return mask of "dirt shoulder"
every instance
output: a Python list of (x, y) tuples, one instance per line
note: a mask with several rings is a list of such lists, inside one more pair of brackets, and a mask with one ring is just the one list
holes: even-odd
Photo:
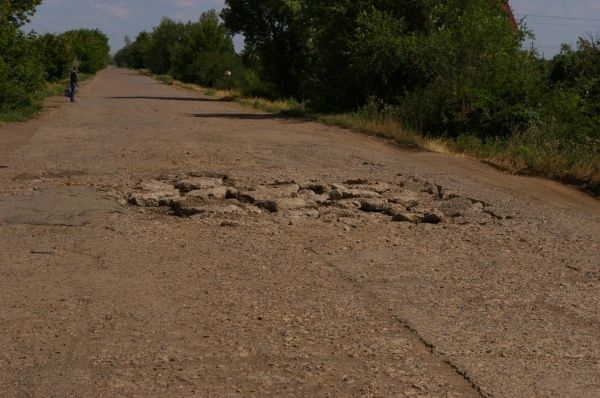
[(594, 397), (599, 395), (600, 349), (600, 202), (560, 184), (534, 178), (510, 176), (474, 161), (442, 155), (405, 151), (381, 140), (310, 122), (281, 118), (164, 85), (130, 71), (108, 68), (83, 88), (78, 104), (63, 104), (56, 98), (56, 109), (27, 124), (0, 126), (0, 276), (0, 390), (7, 396), (395, 396)]

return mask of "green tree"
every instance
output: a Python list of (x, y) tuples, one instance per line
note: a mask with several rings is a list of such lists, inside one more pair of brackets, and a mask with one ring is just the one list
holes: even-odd
[(580, 38), (575, 49), (569, 45), (564, 45), (560, 53), (554, 57), (550, 63), (549, 81), (553, 85), (545, 100), (546, 119), (554, 121), (553, 128), (554, 135), (585, 145), (592, 138), (600, 154), (600, 131), (597, 126), (600, 125), (600, 39), (591, 37), (589, 38)]
[(152, 41), (152, 37), (150, 33), (146, 32), (141, 32), (136, 38), (135, 42), (132, 44), (131, 55), (130, 57), (131, 61), (130, 66), (139, 69), (148, 67), (147, 60), (150, 46)]
[(222, 16), (231, 31), (246, 36), (246, 55), (258, 62), (264, 78), (277, 85), (283, 94), (295, 96), (308, 102), (309, 106), (322, 110), (350, 110), (364, 105), (372, 98), (397, 108), (396, 114), (408, 123), (429, 133), (455, 135), (468, 130), (484, 135), (508, 135), (513, 129), (525, 128), (539, 118), (534, 97), (539, 79), (532, 56), (520, 50), (523, 34), (514, 30), (502, 7), (505, 2), (485, 0), (302, 0), (227, 0)]
[(93, 74), (104, 68), (108, 65), (110, 48), (108, 42), (108, 37), (103, 33), (97, 29), (78, 29), (66, 32), (61, 35), (63, 39), (67, 41), (75, 54), (81, 72), (86, 73)]
[(167, 74), (171, 69), (171, 62), (172, 56), (176, 43), (182, 39), (185, 32), (185, 26), (168, 18), (163, 18), (158, 26), (154, 28), (151, 34), (151, 38), (148, 44), (147, 51), (145, 55), (145, 64), (154, 74)]
[(16, 27), (19, 27), (26, 23), (34, 13), (37, 6), (41, 4), (42, 0), (0, 0), (0, 24), (9, 23)]
[(148, 57), (149, 48), (152, 38), (150, 33), (144, 31), (137, 35), (135, 41), (131, 42), (126, 36), (125, 46), (115, 54), (115, 63), (120, 67), (127, 67), (137, 69), (142, 69), (147, 67), (146, 60)]
[(183, 81), (196, 83), (208, 86), (227, 85), (224, 75), (225, 70), (233, 71), (233, 76), (239, 75), (242, 68), (240, 59), (235, 53), (232, 39), (227, 29), (221, 24), (215, 11), (210, 11), (201, 15), (198, 22), (185, 24), (183, 37), (176, 43), (172, 52), (172, 70), (174, 77)]
[(312, 107), (327, 110), (346, 110), (359, 107), (374, 97), (382, 104), (396, 106), (396, 115), (412, 126), (427, 133), (456, 135), (468, 131), (483, 135), (506, 135), (516, 128), (525, 128), (537, 119), (535, 95), (540, 76), (535, 72), (533, 58), (521, 50), (522, 33), (514, 31), (499, 2), (490, 4), (490, 0), (429, 0), (418, 2), (407, 0), (394, 1), (390, 0), (306, 0), (303, 11), (305, 52), (307, 61), (303, 69), (300, 95), (310, 100)]
[(33, 106), (35, 102), (33, 96), (44, 84), (44, 70), (36, 48), (33, 44), (33, 38), (22, 33), (19, 28), (34, 11), (35, 7), (41, 1), (14, 1), (0, 0), (0, 113), (10, 112), (22, 108)]
[(524, 33), (514, 31), (499, 4), (491, 7), (488, 0), (473, 0), (465, 1), (451, 0), (431, 6), (431, 25), (424, 35), (420, 35), (412, 49), (414, 64), (426, 73), (421, 78), (427, 83), (415, 90), (410, 90), (402, 105), (405, 117), (414, 126), (433, 134), (446, 133), (456, 135), (467, 132), (483, 136), (506, 136), (516, 130), (524, 130), (539, 120), (538, 103), (542, 83), (533, 56), (520, 49)]
[(293, 95), (297, 93), (299, 84), (299, 66), (302, 62), (303, 50), (302, 5), (303, 1), (299, 0), (226, 0), (221, 16), (232, 33), (241, 33), (245, 36), (246, 44), (246, 57), (257, 60), (260, 64), (260, 71), (263, 79), (276, 85), (283, 95)]
[(35, 43), (41, 58), (45, 71), (45, 79), (48, 81), (57, 81), (66, 77), (75, 60), (75, 55), (69, 43), (64, 36), (59, 36), (52, 34), (45, 34), (36, 38)]
[(304, 30), (303, 42), (306, 43), (306, 64), (303, 70), (301, 88), (303, 97), (311, 99), (312, 106), (322, 109), (341, 110), (363, 105), (368, 97), (375, 96), (384, 100), (387, 96), (376, 87), (402, 94), (404, 88), (393, 83), (408, 84), (412, 79), (399, 79), (395, 77), (402, 72), (402, 68), (409, 60), (405, 59), (402, 46), (407, 37), (423, 32), (429, 17), (427, 3), (404, 0), (386, 0), (382, 1), (364, 0), (353, 1), (347, 0), (306, 0), (303, 10)]
[(596, 78), (600, 75), (600, 39), (591, 37), (589, 38), (579, 38), (577, 45), (575, 49), (568, 45), (563, 45), (560, 53), (553, 58), (550, 76), (551, 81), (556, 84), (564, 83), (573, 84)]

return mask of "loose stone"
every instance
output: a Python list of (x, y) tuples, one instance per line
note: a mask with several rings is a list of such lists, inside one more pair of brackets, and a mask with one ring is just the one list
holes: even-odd
[(176, 181), (175, 187), (179, 189), (184, 192), (188, 192), (196, 190), (200, 190), (212, 188), (216, 188), (222, 186), (223, 182), (222, 178), (204, 177), (195, 177)]
[(378, 199), (360, 199), (360, 209), (367, 212), (384, 212), (391, 207), (389, 205), (387, 199), (380, 198)]

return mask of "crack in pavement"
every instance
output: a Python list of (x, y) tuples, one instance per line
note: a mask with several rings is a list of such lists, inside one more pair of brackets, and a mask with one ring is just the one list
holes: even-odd
[[(440, 350), (432, 343), (425, 338), (408, 320), (404, 319), (392, 311), (392, 309), (387, 308), (388, 315), (394, 319), (413, 336), (434, 356), (439, 360), (448, 366), (468, 383), (481, 398), (494, 398), (494, 396), (484, 391), (483, 388), (468, 371), (452, 361), (445, 353)], [(344, 271), (333, 263), (329, 262), (328, 266), (332, 267), (341, 278), (350, 283), (355, 291), (360, 291), (363, 297), (366, 297), (378, 307), (382, 306), (382, 303), (375, 293), (364, 288), (358, 280), (351, 275)]]

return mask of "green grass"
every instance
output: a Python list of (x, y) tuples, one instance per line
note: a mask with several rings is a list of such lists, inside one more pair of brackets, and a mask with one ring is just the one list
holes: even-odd
[(256, 97), (248, 98), (240, 96), (232, 100), (242, 105), (250, 106), (267, 112), (289, 117), (313, 118), (311, 114), (308, 113), (304, 105), (296, 101), (288, 100), (269, 100), (261, 98), (254, 98)]
[[(39, 114), (43, 109), (43, 102), (47, 97), (64, 96), (64, 90), (70, 85), (67, 79), (59, 82), (48, 82), (44, 89), (36, 93), (30, 98), (24, 100), (22, 104), (16, 104), (15, 109), (4, 110), (0, 110), (0, 122), (26, 122)], [(90, 79), (94, 76), (93, 75), (85, 74), (79, 74), (80, 82), (83, 82)]]
[(174, 83), (174, 79), (171, 77), (167, 75), (157, 75), (159, 76), (155, 76), (155, 79), (164, 83), (168, 85), (173, 85)]
[(38, 103), (28, 104), (15, 109), (5, 110), (0, 110), (0, 122), (24, 122), (30, 119), (40, 112), (43, 108), (41, 103), (37, 102)]
[(404, 126), (396, 120), (383, 118), (375, 120), (366, 118), (359, 113), (344, 113), (342, 114), (324, 114), (316, 115), (316, 120), (325, 124), (355, 131), (365, 134), (391, 139), (402, 146), (411, 148), (427, 150), (429, 140), (410, 129)]
[(515, 135), (506, 140), (493, 140), (483, 141), (476, 137), (465, 135), (447, 142), (452, 152), (465, 154), (471, 157), (484, 160), (511, 173), (524, 175), (541, 176), (571, 184), (579, 187), (596, 197), (600, 197), (600, 142), (596, 141), (585, 144), (579, 144), (567, 143), (563, 140), (549, 136), (545, 132), (538, 129), (532, 129), (524, 134)]

